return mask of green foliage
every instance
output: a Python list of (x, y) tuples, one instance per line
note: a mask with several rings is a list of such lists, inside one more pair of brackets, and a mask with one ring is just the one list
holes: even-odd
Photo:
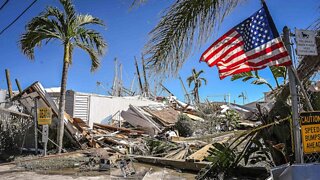
[(251, 84), (262, 85), (267, 85), (272, 91), (273, 89), (270, 83), (268, 83), (268, 81), (263, 78), (262, 78), (259, 76), (258, 71), (254, 71), (255, 73), (250, 72), (246, 72), (238, 74), (236, 74), (231, 77), (231, 81), (233, 81), (237, 80), (242, 79), (243, 82), (246, 82), (250, 80), (254, 79), (251, 83)]
[(178, 116), (178, 120), (174, 127), (174, 128), (178, 130), (180, 136), (184, 137), (188, 137), (192, 136), (193, 132), (193, 128), (192, 121), (187, 115), (181, 114)]
[(199, 172), (197, 179), (201, 179), (209, 177), (215, 179), (224, 179), (230, 175), (234, 175), (235, 171), (232, 170), (244, 165), (260, 163), (264, 163), (268, 166), (279, 165), (286, 163), (289, 163), (287, 157), (292, 154), (291, 149), (291, 138), (286, 133), (291, 131), (287, 129), (288, 122), (286, 117), (280, 122), (274, 122), (270, 124), (270, 120), (266, 120), (269, 116), (265, 114), (261, 114), (260, 116), (262, 123), (266, 123), (264, 127), (263, 124), (261, 127), (253, 130), (249, 130), (227, 144), (214, 145), (215, 150), (210, 149), (210, 154), (206, 159), (213, 163), (204, 169)]
[(287, 68), (284, 66), (271, 66), (269, 67), (272, 73), (275, 78), (281, 78), (285, 79), (286, 77)]
[(63, 11), (55, 7), (48, 7), (42, 12), (31, 20), (26, 26), (26, 32), (21, 35), (20, 42), (20, 46), (23, 53), (33, 60), (34, 58), (34, 51), (36, 47), (41, 47), (44, 42), (46, 44), (54, 40), (60, 40), (64, 46), (68, 45), (68, 50), (65, 49), (65, 59), (70, 65), (72, 62), (72, 55), (74, 47), (77, 47), (87, 52), (91, 60), (91, 71), (95, 70), (100, 64), (99, 56), (103, 55), (107, 45), (100, 33), (93, 29), (88, 28), (88, 25), (99, 25), (104, 26), (103, 22), (99, 19), (87, 14), (86, 15), (76, 14), (74, 6), (72, 4), (71, 0), (60, 0), (60, 2), (63, 7)]
[(240, 120), (240, 116), (238, 112), (234, 110), (229, 110), (224, 113), (225, 117), (224, 119), (223, 117), (223, 123), (226, 124), (226, 125), (228, 129), (232, 129), (232, 130), (236, 128)]
[[(246, 72), (238, 74), (233, 75), (231, 79), (231, 81), (242, 79), (243, 82), (248, 82), (246, 81), (254, 79), (251, 83), (251, 84), (262, 85), (267, 85), (272, 91), (273, 89), (273, 88), (271, 84), (265, 79), (259, 76), (258, 71), (254, 71), (254, 73), (250, 72)], [(280, 87), (279, 82), (279, 78), (281, 78), (283, 79), (283, 83), (285, 83), (287, 68), (282, 66), (270, 66), (269, 68), (271, 71), (274, 79), (276, 83), (277, 87)]]
[(149, 149), (149, 154), (154, 155), (156, 156), (161, 154), (166, 153), (172, 150), (177, 149), (177, 145), (168, 141), (161, 141), (153, 138), (149, 138), (145, 141), (147, 141), (147, 145)]
[(222, 143), (214, 143), (213, 146), (215, 148), (210, 148), (208, 151), (209, 155), (206, 159), (209, 161), (215, 163), (218, 168), (217, 170), (221, 169), (219, 170), (225, 171), (234, 166), (236, 159), (237, 155), (236, 155), (237, 153), (235, 149), (231, 149), (228, 144)]
[(233, 8), (237, 6), (240, 0), (225, 0), (221, 1), (215, 0), (187, 0), (181, 1), (177, 1), (165, 12), (157, 26), (151, 31), (149, 40), (146, 46), (145, 53), (149, 55), (148, 61), (149, 67), (153, 69), (155, 73), (163, 74), (167, 75), (170, 74), (172, 75), (177, 73), (193, 49), (194, 39), (197, 44), (202, 44), (207, 41), (212, 34), (214, 27), (218, 24), (220, 24), (223, 19)]

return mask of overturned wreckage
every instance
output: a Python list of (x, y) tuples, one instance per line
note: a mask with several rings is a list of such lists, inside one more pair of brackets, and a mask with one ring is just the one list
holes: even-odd
[[(122, 177), (130, 176), (135, 174), (135, 169), (132, 165), (132, 160), (140, 162), (164, 166), (169, 166), (176, 169), (197, 172), (211, 163), (207, 161), (208, 151), (212, 147), (211, 143), (218, 142), (226, 142), (237, 137), (238, 133), (231, 132), (211, 135), (192, 137), (179, 137), (179, 132), (175, 132), (175, 127), (181, 114), (187, 117), (195, 124), (207, 121), (199, 116), (193, 109), (192, 112), (183, 112), (175, 106), (167, 105), (163, 103), (147, 100), (141, 100), (142, 102), (136, 99), (130, 98), (129, 103), (123, 98), (124, 103), (116, 105), (120, 110), (112, 109), (113, 114), (99, 113), (99, 117), (95, 120), (91, 119), (93, 113), (93, 107), (100, 111), (109, 107), (97, 107), (92, 100), (101, 98), (100, 104), (107, 104), (110, 102), (117, 101), (120, 97), (114, 98), (109, 96), (82, 94), (69, 91), (69, 95), (73, 96), (73, 100), (80, 97), (88, 100), (85, 108), (92, 108), (82, 110), (91, 113), (83, 119), (77, 115), (77, 108), (75, 104), (71, 105), (73, 108), (71, 112), (69, 107), (70, 115), (66, 113), (64, 118), (65, 130), (65, 140), (71, 144), (65, 146), (63, 151), (73, 151), (78, 148), (79, 151), (65, 153), (65, 155), (70, 154), (79, 154), (79, 158), (64, 159), (52, 154), (56, 145), (50, 137), (49, 155), (44, 157), (38, 157), (27, 159), (17, 159), (11, 163), (17, 164), (21, 167), (32, 170), (44, 168), (53, 168), (58, 169), (80, 167), (86, 170), (109, 170), (110, 167), (116, 167), (121, 170)], [(31, 131), (31, 139), (34, 133), (31, 126), (34, 124), (35, 109), (36, 101), (39, 106), (52, 109), (53, 122), (50, 126), (50, 132), (55, 133), (56, 123), (58, 114), (57, 103), (50, 95), (53, 92), (47, 92), (39, 82), (35, 82), (27, 88), (11, 98), (10, 102), (19, 108), (21, 112), (14, 112), (24, 117), (31, 123), (28, 127)], [(54, 166), (49, 167), (42, 162), (43, 158), (49, 160)], [(21, 149), (30, 147), (20, 143)], [(36, 132), (41, 132), (36, 125)], [(35, 141), (38, 143), (40, 138)]]

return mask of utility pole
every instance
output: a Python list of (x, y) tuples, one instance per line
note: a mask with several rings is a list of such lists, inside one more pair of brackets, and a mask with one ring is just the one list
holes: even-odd
[(136, 76), (136, 74), (135, 72), (133, 78), (131, 82), (130, 91), (133, 92), (134, 84)]
[(141, 94), (143, 95), (144, 93), (143, 86), (141, 80), (141, 78), (138, 65), (136, 58), (137, 57), (134, 57), (135, 61), (135, 63), (138, 79), (139, 85)]
[[(295, 159), (296, 163), (303, 163), (303, 158), (301, 138), (300, 125), (299, 121), (298, 102), (296, 79), (294, 73), (293, 67), (292, 65), (288, 67), (289, 85), (291, 97), (292, 111), (293, 134), (294, 136), (294, 143)], [(286, 48), (290, 56), (290, 57), (292, 61), (292, 54), (290, 38), (290, 30), (286, 25), (283, 29), (283, 40)]]
[(16, 84), (18, 88), (20, 94), (22, 91), (19, 81), (18, 80), (18, 79), (15, 79)]
[(149, 96), (149, 87), (146, 75), (146, 71), (144, 59), (143, 54), (141, 57), (142, 63), (142, 67), (144, 79), (144, 90), (145, 96)]
[(188, 104), (190, 104), (191, 100), (191, 99), (188, 92), (187, 91), (185, 86), (182, 80), (181, 76), (179, 76), (179, 79), (181, 83), (183, 89), (186, 97), (187, 97)]
[(118, 82), (117, 78), (118, 78), (117, 70), (118, 66), (117, 67), (118, 62), (117, 64), (117, 58), (115, 58), (114, 63), (115, 61), (115, 66), (114, 70), (115, 70), (113, 83), (112, 90), (112, 96), (115, 96), (117, 92), (118, 87), (117, 82)]
[(118, 84), (119, 85), (117, 91), (117, 96), (119, 97), (123, 95), (121, 95), (123, 86), (122, 71), (122, 65), (120, 62), (119, 68), (120, 72), (120, 76)]
[(7, 84), (8, 92), (10, 100), (13, 96), (12, 87), (10, 77), (10, 73), (8, 69), (5, 69)]

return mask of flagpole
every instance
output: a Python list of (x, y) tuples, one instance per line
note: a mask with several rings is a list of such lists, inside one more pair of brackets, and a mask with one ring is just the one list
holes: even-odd
[[(296, 163), (303, 163), (303, 156), (302, 149), (301, 136), (299, 119), (298, 104), (298, 98), (297, 91), (296, 80), (292, 64), (291, 66), (288, 66), (289, 85), (291, 97), (292, 111), (292, 121), (293, 125), (292, 129), (294, 136), (294, 145), (295, 159)], [(292, 61), (292, 53), (290, 39), (290, 31), (289, 29), (286, 25), (283, 29), (283, 36), (284, 34), (283, 40), (286, 48), (290, 56), (290, 57)]]

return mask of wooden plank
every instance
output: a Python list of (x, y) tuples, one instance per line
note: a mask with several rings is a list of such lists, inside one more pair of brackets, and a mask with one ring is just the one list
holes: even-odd
[(199, 171), (210, 163), (211, 162), (191, 162), (183, 160), (177, 160), (166, 158), (155, 157), (143, 156), (131, 156), (131, 157), (140, 162), (142, 162), (151, 164), (159, 166), (169, 166), (182, 170), (196, 171), (197, 172)]
[(195, 152), (186, 158), (189, 160), (201, 161), (205, 159), (209, 154), (208, 152), (209, 148), (213, 148), (213, 145), (211, 144), (209, 144), (205, 146), (199, 150)]
[(143, 134), (146, 132), (137, 130), (133, 130), (126, 128), (116, 127), (108, 125), (104, 125), (97, 123), (93, 123), (93, 127), (96, 128), (106, 129), (107, 131), (109, 130), (116, 131), (120, 131), (125, 133), (134, 134)]

